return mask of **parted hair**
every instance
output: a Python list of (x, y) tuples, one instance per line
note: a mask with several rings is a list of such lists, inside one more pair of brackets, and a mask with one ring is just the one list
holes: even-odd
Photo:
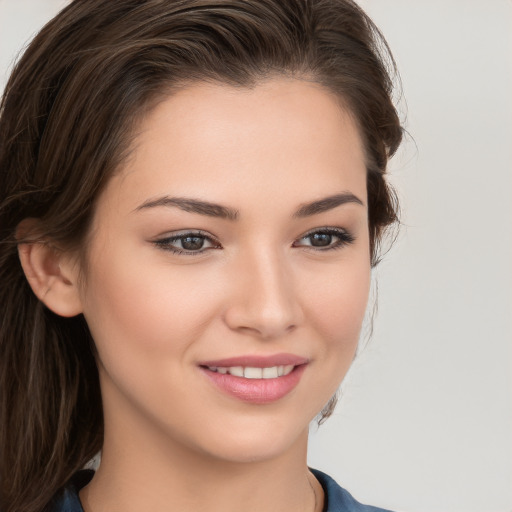
[[(397, 221), (396, 197), (386, 180), (386, 164), (401, 143), (402, 129), (393, 101), (396, 68), (384, 38), (366, 14), (350, 0), (75, 0), (44, 26), (15, 65), (0, 103), (0, 511), (5, 512), (38, 512), (47, 510), (56, 491), (101, 449), (103, 437), (103, 414), (94, 345), (84, 317), (62, 318), (50, 311), (33, 293), (22, 271), (16, 247), (21, 243), (51, 243), (63, 250), (85, 252), (87, 236), (97, 196), (128, 154), (138, 120), (175, 87), (199, 81), (211, 81), (239, 87), (254, 87), (259, 81), (282, 75), (311, 80), (333, 92), (355, 119), (365, 147), (371, 259), (374, 266), (379, 258), (379, 244), (387, 228)], [(16, 227), (26, 218), (38, 219), (38, 232), (21, 235)], [(326, 417), (332, 407), (323, 410)]]

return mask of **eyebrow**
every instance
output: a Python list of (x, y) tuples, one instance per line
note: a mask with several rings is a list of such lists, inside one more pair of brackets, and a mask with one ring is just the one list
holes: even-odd
[(355, 195), (349, 192), (342, 192), (344, 193), (337, 194), (315, 201), (301, 205), (294, 215), (296, 217), (302, 218), (303, 217), (307, 217), (325, 212), (348, 203), (355, 203), (364, 206), (364, 203)]
[[(146, 201), (135, 209), (135, 211), (158, 207), (176, 207), (187, 212), (235, 221), (239, 219), (239, 211), (235, 209), (206, 201), (190, 198), (165, 196), (160, 198)], [(294, 214), (294, 217), (302, 218), (311, 216), (325, 212), (348, 203), (354, 203), (364, 206), (364, 203), (356, 196), (349, 192), (343, 192), (308, 203), (302, 204)]]
[(238, 210), (234, 209), (210, 202), (189, 198), (164, 196), (160, 198), (146, 201), (134, 210), (137, 211), (149, 208), (160, 207), (176, 207), (184, 211), (208, 216), (221, 218), (229, 220), (237, 220), (239, 216)]

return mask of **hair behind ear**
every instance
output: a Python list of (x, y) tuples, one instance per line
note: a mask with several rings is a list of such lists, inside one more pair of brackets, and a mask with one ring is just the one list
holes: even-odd
[(22, 270), (15, 241), (0, 244), (0, 394), (0, 511), (5, 512), (41, 512), (50, 501), (56, 491), (101, 448), (103, 435), (101, 399), (97, 370), (90, 335), (82, 315), (64, 318), (49, 310), (33, 293)]

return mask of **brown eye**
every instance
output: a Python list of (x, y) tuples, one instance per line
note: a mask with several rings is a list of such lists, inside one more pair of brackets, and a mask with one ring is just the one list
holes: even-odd
[(178, 254), (191, 255), (196, 254), (200, 254), (210, 249), (216, 249), (221, 248), (220, 244), (212, 237), (205, 234), (193, 232), (182, 232), (157, 240), (154, 243), (157, 247)]
[(350, 233), (343, 229), (339, 228), (325, 228), (310, 232), (294, 242), (293, 247), (305, 247), (318, 250), (326, 250), (340, 248), (353, 242), (355, 239)]
[(317, 233), (313, 234), (308, 237), (309, 238), (311, 242), (311, 246), (318, 247), (323, 247), (331, 245), (332, 241), (332, 235), (325, 233)]
[(191, 251), (196, 251), (202, 249), (205, 243), (205, 238), (200, 236), (188, 236), (180, 239), (181, 241), (181, 245), (184, 250)]

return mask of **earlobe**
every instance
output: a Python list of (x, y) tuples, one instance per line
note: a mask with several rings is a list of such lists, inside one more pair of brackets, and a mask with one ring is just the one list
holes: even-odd
[(26, 277), (36, 296), (53, 312), (64, 317), (76, 316), (83, 311), (77, 284), (78, 273), (77, 266), (68, 255), (54, 248), (49, 244), (42, 242), (27, 242), (18, 244), (19, 257)]

